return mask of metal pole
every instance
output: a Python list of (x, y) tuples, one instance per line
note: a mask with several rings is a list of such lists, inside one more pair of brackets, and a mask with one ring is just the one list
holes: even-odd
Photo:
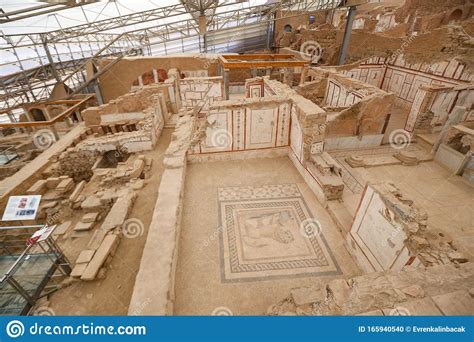
[(17, 291), (30, 305), (34, 305), (35, 303), (34, 299), (33, 299), (23, 287), (11, 276), (9, 275), (6, 279), (6, 280), (13, 288), (17, 290)]
[(55, 63), (50, 52), (47, 44), (47, 40), (43, 37), (43, 46), (47, 57), (50, 64), (51, 70), (53, 74), (53, 75), (57, 81), (57, 82), (61, 82), (62, 81), (55, 67)]
[(352, 30), (353, 21), (355, 16), (356, 11), (356, 7), (352, 5), (349, 9), (348, 15), (347, 17), (343, 40), (339, 54), (338, 65), (342, 65), (345, 61), (346, 53), (349, 43)]
[(334, 16), (336, 8), (335, 9), (334, 2), (336, 0), (332, 0), (331, 8), (332, 7), (330, 18), (330, 24), (333, 25), (334, 25)]

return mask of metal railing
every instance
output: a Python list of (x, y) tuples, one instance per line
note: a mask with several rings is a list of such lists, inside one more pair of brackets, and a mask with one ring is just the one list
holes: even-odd
[[(9, 254), (0, 257), (3, 266), (11, 261), (8, 269), (3, 275), (0, 280), (0, 314), (17, 314), (25, 315), (34, 306), (38, 299), (51, 293), (59, 289), (60, 284), (56, 280), (57, 277), (68, 276), (71, 271), (70, 263), (51, 235), (42, 241), (32, 241), (28, 242), (28, 238), (23, 240), (24, 250), (18, 255)], [(30, 231), (35, 231), (48, 227), (45, 225), (35, 225), (33, 226), (22, 226), (0, 227), (0, 234), (4, 234), (8, 235), (10, 231), (16, 231), (25, 229)], [(16, 240), (16, 246), (19, 241)], [(32, 234), (27, 234), (31, 237)]]
[(0, 165), (4, 165), (9, 163), (10, 161), (15, 159), (19, 157), (19, 156), (16, 150), (16, 146), (14, 145), (0, 145)]

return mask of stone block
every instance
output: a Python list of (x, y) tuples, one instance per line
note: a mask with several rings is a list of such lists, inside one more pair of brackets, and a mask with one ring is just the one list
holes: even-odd
[(97, 250), (102, 242), (104, 238), (107, 234), (107, 231), (101, 229), (97, 229), (93, 234), (92, 237), (89, 241), (87, 247), (88, 249)]
[(89, 230), (93, 227), (94, 223), (95, 222), (87, 222), (89, 223), (82, 222), (78, 222), (74, 228), (74, 231), (85, 231)]
[(55, 207), (58, 203), (58, 201), (46, 201), (48, 202), (44, 202), (40, 204), (40, 210), (51, 208)]
[(26, 192), (31, 195), (43, 195), (47, 190), (47, 181), (45, 180), (39, 180), (31, 186)]
[(101, 200), (101, 202), (110, 202), (116, 199), (118, 196), (117, 192), (113, 189), (108, 189), (102, 192), (98, 192), (97, 195)]
[(136, 159), (133, 164), (133, 167), (131, 171), (130, 172), (129, 177), (133, 179), (133, 178), (137, 178), (140, 177), (141, 173), (142, 173), (145, 166), (145, 163), (143, 159)]
[(96, 276), (102, 266), (113, 249), (114, 250), (116, 248), (120, 240), (118, 236), (114, 234), (110, 234), (105, 237), (97, 250), (94, 255), (92, 259), (88, 264), (87, 267), (82, 274), (81, 279), (84, 280), (93, 280)]
[(64, 198), (63, 194), (58, 192), (54, 190), (50, 190), (42, 196), (42, 201), (52, 201), (61, 200)]
[(66, 221), (58, 225), (55, 229), (53, 233), (53, 235), (61, 235), (65, 234), (70, 227), (72, 223), (71, 221)]
[(402, 292), (407, 295), (416, 298), (420, 298), (424, 297), (424, 290), (418, 285), (413, 285), (402, 289)]
[(469, 261), (467, 257), (464, 255), (456, 251), (453, 251), (448, 253), (448, 257), (452, 262), (465, 263)]
[(135, 181), (132, 185), (132, 189), (135, 190), (139, 190), (143, 188), (144, 184), (144, 180), (143, 179), (139, 179)]
[(91, 212), (86, 214), (81, 218), (81, 222), (86, 223), (92, 223), (97, 221), (99, 215), (100, 214), (96, 212), (96, 213)]
[(81, 208), (85, 210), (97, 210), (102, 208), (102, 204), (101, 199), (94, 195), (90, 195), (92, 196), (88, 196), (81, 204)]
[(66, 178), (61, 181), (56, 188), (56, 191), (61, 192), (67, 192), (73, 189), (74, 185), (74, 180), (71, 178)]
[(88, 264), (87, 263), (83, 263), (81, 264), (76, 264), (72, 270), (70, 276), (74, 278), (80, 278), (86, 269)]
[(291, 295), (294, 301), (297, 306), (319, 302), (324, 302), (327, 296), (327, 292), (325, 287), (302, 287), (300, 288), (296, 288), (291, 290)]
[(86, 250), (88, 249), (81, 251), (80, 255), (79, 256), (76, 261), (76, 264), (87, 263), (89, 263), (93, 257), (95, 253), (95, 250)]
[(127, 151), (131, 153), (149, 150), (153, 150), (153, 144), (149, 141), (136, 141), (132, 142), (128, 142), (123, 145), (123, 146)]
[(432, 299), (445, 316), (462, 315), (469, 316), (473, 315), (474, 311), (474, 300), (467, 291), (461, 291), (458, 291), (436, 296), (432, 297)]
[(351, 290), (347, 283), (344, 279), (335, 279), (328, 283), (328, 289), (332, 294), (333, 298), (337, 305), (342, 306), (345, 302), (349, 300), (349, 295), (350, 297)]
[(133, 205), (136, 196), (133, 192), (129, 192), (119, 197), (112, 207), (105, 219), (101, 227), (102, 230), (108, 231), (114, 228), (121, 226), (127, 217)]
[(83, 180), (77, 184), (74, 190), (71, 195), (70, 194), (69, 200), (74, 203), (79, 197), (85, 186), (86, 182), (86, 181)]
[(47, 188), (50, 189), (55, 189), (61, 181), (62, 180), (58, 177), (51, 177), (47, 179), (46, 180), (47, 184)]

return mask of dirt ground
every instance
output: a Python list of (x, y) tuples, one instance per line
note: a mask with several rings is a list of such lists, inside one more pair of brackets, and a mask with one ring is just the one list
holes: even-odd
[[(48, 308), (52, 310), (55, 315), (126, 315), (134, 286), (136, 274), (138, 270), (157, 195), (163, 169), (162, 163), (165, 150), (169, 145), (172, 129), (164, 129), (162, 134), (154, 150), (141, 153), (153, 159), (152, 169), (150, 173), (150, 178), (146, 179), (146, 185), (139, 192), (129, 218), (138, 218), (142, 221), (144, 228), (144, 233), (135, 238), (122, 237), (120, 244), (107, 270), (105, 278), (89, 282), (83, 281), (77, 281), (51, 295), (47, 304)], [(69, 238), (58, 241), (60, 246), (68, 258), (73, 264), (80, 252), (87, 244), (91, 235), (87, 234), (86, 236), (74, 239)], [(73, 216), (73, 224), (79, 219), (80, 215)]]

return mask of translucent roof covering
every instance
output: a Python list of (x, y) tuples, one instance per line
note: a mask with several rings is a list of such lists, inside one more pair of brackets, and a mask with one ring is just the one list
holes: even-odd
[[(45, 2), (26, 0), (0, 0), (0, 47), (0, 113), (20, 107), (24, 103), (34, 102), (48, 98), (55, 84), (60, 81), (72, 89), (79, 89), (85, 81), (82, 71), (87, 62), (110, 56), (122, 57), (131, 53), (142, 55), (167, 55), (179, 53), (209, 53), (242, 52), (269, 48), (276, 13), (291, 16), (300, 11), (326, 9), (340, 5), (340, 0), (294, 0), (288, 1), (264, 0), (187, 0), (183, 2), (178, 0), (125, 0), (84, 2), (77, 0), (69, 8), (57, 1)], [(205, 35), (199, 22), (200, 9), (204, 10), (207, 21)]]
[[(115, 1), (100, 1), (77, 7), (65, 9), (52, 13), (33, 16), (29, 18), (16, 21), (9, 23), (1, 24), (0, 29), (6, 34), (38, 33), (70, 28), (79, 25), (93, 23), (101, 20), (108, 19), (174, 5), (181, 5), (180, 0), (117, 0)], [(216, 9), (216, 13), (220, 13), (241, 8), (248, 8), (270, 3), (276, 3), (279, 1), (257, 0), (250, 0), (241, 2), (235, 1), (219, 1), (223, 6)], [(37, 6), (41, 2), (35, 1), (29, 1), (1, 0), (0, 8), (7, 12)], [(107, 33), (120, 33), (143, 28), (150, 27), (150, 22), (136, 25), (123, 27), (103, 31)], [(192, 18), (191, 13), (184, 13), (181, 15), (174, 15), (167, 18), (163, 18), (159, 24), (182, 21)]]
[[(108, 35), (116, 35), (128, 32), (135, 32), (140, 35), (147, 29), (168, 25), (180, 25), (194, 18), (184, 7), (179, 0), (119, 0), (117, 1), (101, 1), (77, 7), (64, 9), (47, 14), (33, 15), (28, 18), (0, 24), (0, 30), (7, 38), (0, 36), (0, 77), (31, 69), (49, 63), (41, 34), (51, 33), (52, 37), (47, 36), (48, 42), (54, 62), (64, 61), (91, 56), (102, 47), (101, 42), (97, 42), (97, 37), (87, 35), (93, 32), (100, 32), (102, 38)], [(274, 1), (258, 0), (253, 0), (240, 3), (233, 1), (221, 1), (215, 8), (215, 13), (230, 14), (237, 10), (270, 3)], [(1, 7), (6, 13), (44, 4), (36, 1), (26, 1), (2, 0)], [(163, 50), (162, 46), (150, 50), (148, 54), (155, 55), (168, 54), (172, 52), (184, 52), (184, 48), (175, 48), (172, 43)], [(128, 15), (142, 13), (143, 17), (139, 16), (132, 20), (126, 19), (102, 26), (102, 22), (114, 18), (120, 18)], [(158, 14), (153, 17), (147, 12), (167, 7), (166, 12)], [(85, 39), (71, 39), (66, 38), (75, 31)], [(177, 27), (174, 33), (177, 39), (183, 35)], [(153, 44), (153, 33), (146, 32)], [(172, 41), (172, 33), (168, 39)], [(179, 46), (185, 45), (180, 41)], [(233, 26), (230, 21), (227, 25)], [(251, 24), (252, 20), (247, 21)]]
[[(101, 20), (154, 9), (167, 6), (180, 4), (180, 0), (120, 0), (111, 2), (107, 1), (100, 1), (73, 8), (68, 8), (48, 14), (34, 15), (35, 11), (31, 12), (31, 17), (26, 19), (19, 20), (9, 23), (1, 24), (0, 29), (6, 34), (35, 33), (46, 32), (63, 28), (67, 28), (79, 25), (91, 23)], [(13, 11), (34, 7), (45, 3), (36, 1), (29, 0), (14, 1), (16, 0), (1, 0), (0, 7), (7, 13)], [(189, 18), (190, 14), (187, 13), (182, 16)], [(118, 29), (114, 32), (123, 32), (124, 30)]]

